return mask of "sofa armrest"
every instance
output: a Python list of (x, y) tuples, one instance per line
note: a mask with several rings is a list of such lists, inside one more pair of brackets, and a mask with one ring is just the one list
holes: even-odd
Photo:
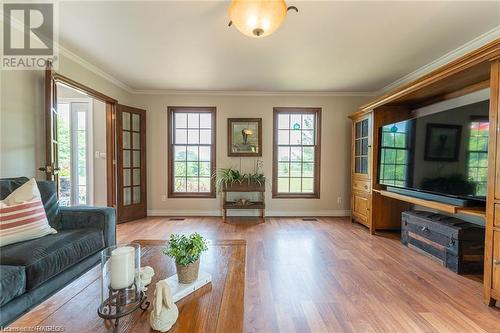
[(61, 207), (60, 209), (62, 229), (74, 229), (91, 228), (100, 229), (103, 233), (106, 248), (107, 247), (116, 244), (116, 222), (115, 209), (107, 207), (76, 206), (78, 207)]

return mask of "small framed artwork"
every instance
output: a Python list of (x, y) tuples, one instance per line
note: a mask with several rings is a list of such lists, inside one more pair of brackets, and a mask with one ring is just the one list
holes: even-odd
[(424, 160), (429, 161), (446, 161), (451, 162), (458, 161), (458, 156), (459, 154), (462, 126), (460, 125), (438, 124), (431, 123), (427, 124), (426, 133)]
[(262, 156), (262, 118), (228, 118), (228, 156), (249, 157)]

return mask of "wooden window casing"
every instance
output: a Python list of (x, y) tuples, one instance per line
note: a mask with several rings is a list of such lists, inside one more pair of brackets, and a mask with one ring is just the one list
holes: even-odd
[[(321, 108), (274, 107), (273, 150), (273, 170), (272, 193), (272, 198), (309, 198), (316, 199), (320, 198), (321, 119)], [(284, 124), (280, 124), (280, 119), (286, 119), (287, 114), (289, 116), (288, 125)], [(307, 149), (309, 157), (304, 156)], [(288, 135), (288, 143), (285, 136)], [(288, 148), (288, 156), (285, 156)], [(285, 185), (288, 180), (288, 187)], [(300, 190), (298, 185), (300, 181)], [(298, 122), (300, 117), (300, 125)], [(300, 159), (298, 154), (300, 151)]]
[[(212, 177), (216, 169), (216, 107), (168, 107), (168, 174), (168, 198), (216, 198), (215, 180)], [(176, 125), (176, 114), (186, 114), (188, 118), (198, 116), (198, 126), (190, 124), (188, 120), (185, 127)], [(186, 158), (178, 160), (175, 153), (177, 147), (186, 147)], [(201, 115), (210, 114), (210, 127), (206, 126), (202, 127), (200, 119)], [(206, 151), (209, 148), (210, 161), (204, 159), (200, 160), (200, 148)], [(197, 163), (197, 175), (188, 175), (188, 165), (193, 165)], [(186, 131), (186, 141), (181, 143), (176, 131)], [(195, 179), (197, 180), (197, 190), (193, 191), (188, 189), (189, 182)], [(185, 162), (185, 176), (180, 173), (176, 173), (176, 166), (179, 166)], [(202, 136), (207, 134), (210, 129), (210, 142), (200, 142)], [(189, 149), (196, 150), (196, 159), (190, 160), (188, 153)], [(209, 191), (200, 191), (200, 185), (207, 187), (207, 181), (209, 181)], [(179, 191), (178, 188), (181, 188), (182, 179), (185, 179), (185, 191)], [(209, 173), (206, 167), (207, 162), (211, 162), (210, 163)], [(202, 164), (205, 165), (203, 174), (201, 174)]]

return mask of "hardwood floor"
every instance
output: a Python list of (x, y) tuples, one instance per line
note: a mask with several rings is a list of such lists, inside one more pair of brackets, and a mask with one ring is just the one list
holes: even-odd
[(316, 221), (305, 221), (293, 218), (268, 218), (265, 224), (248, 219), (229, 219), (229, 224), (222, 223), (221, 218), (187, 218), (183, 221), (173, 221), (168, 218), (149, 218), (118, 225), (118, 241), (124, 242), (136, 239), (167, 239), (171, 232), (186, 233), (197, 231), (209, 239), (245, 239), (247, 243), (247, 270), (245, 292), (245, 332), (284, 332), (288, 333), (325, 332), (500, 332), (500, 309), (488, 307), (482, 303), (482, 286), (479, 280), (457, 275), (424, 256), (401, 245), (397, 234), (384, 233), (372, 237), (365, 227), (350, 222), (348, 218), (321, 218)]

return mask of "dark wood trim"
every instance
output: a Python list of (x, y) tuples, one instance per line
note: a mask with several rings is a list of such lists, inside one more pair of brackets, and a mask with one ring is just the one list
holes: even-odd
[(46, 179), (50, 181), (55, 180), (53, 167), (56, 167), (57, 160), (54, 149), (54, 140), (56, 140), (57, 130), (55, 128), (57, 119), (54, 119), (54, 106), (57, 106), (57, 87), (54, 81), (54, 73), (51, 62), (49, 63), (45, 71), (45, 144), (45, 165), (39, 168), (40, 171), (45, 171)]
[(461, 57), (427, 74), (388, 93), (365, 105), (360, 108), (361, 111), (368, 111), (383, 105), (394, 102), (401, 98), (414, 92), (429, 86), (458, 73), (462, 72), (475, 66), (485, 62), (490, 61), (500, 56), (500, 39), (496, 39), (480, 48)]
[[(106, 148), (107, 162), (106, 166), (107, 186), (107, 206), (116, 208), (117, 200), (117, 191), (116, 187), (117, 183), (116, 176), (116, 153), (115, 149), (116, 141), (116, 106), (118, 101), (104, 94), (61, 74), (54, 72), (50, 69), (51, 79), (54, 86), (54, 93), (52, 97), (46, 92), (46, 108), (48, 104), (47, 98), (53, 98), (57, 104), (56, 85), (57, 83), (69, 87), (100, 101), (104, 102), (106, 105)], [(52, 126), (51, 124), (48, 125), (46, 119), (46, 130)], [(46, 153), (48, 157), (51, 153), (46, 147)], [(46, 86), (49, 82), (46, 74)]]
[[(282, 199), (280, 198), (289, 199), (320, 199), (321, 169), (321, 108), (309, 107), (273, 107), (273, 164), (272, 187), (272, 198)], [(316, 135), (314, 177), (314, 193), (278, 193), (277, 183), (278, 179), (278, 160), (277, 162), (278, 154), (278, 114), (281, 113), (293, 114), (294, 113), (307, 114), (307, 113), (316, 115), (316, 128), (315, 126)]]
[(216, 170), (216, 126), (217, 122), (216, 115), (216, 107), (197, 107), (175, 106), (169, 106), (167, 109), (167, 151), (168, 159), (167, 164), (168, 182), (167, 186), (168, 190), (168, 198), (216, 198), (215, 180), (211, 177), (210, 179), (211, 189), (209, 193), (204, 193), (194, 192), (178, 193), (174, 192), (174, 184), (173, 180), (174, 176), (173, 139), (174, 132), (172, 131), (173, 125), (173, 115), (175, 112), (188, 113), (210, 113), (212, 116), (212, 124), (211, 129), (212, 133), (211, 152), (211, 175), (214, 175)]
[[(227, 135), (228, 133), (227, 142), (227, 155), (231, 157), (262, 157), (262, 118), (228, 118), (227, 129)], [(236, 153), (232, 152), (231, 140), (232, 136), (232, 124), (236, 122), (258, 122), (258, 152), (254, 153)]]
[(92, 97), (100, 100), (106, 102), (114, 103), (118, 103), (118, 101), (102, 93), (84, 85), (65, 76), (58, 73), (54, 73), (53, 77), (55, 81), (62, 84), (70, 87), (86, 94)]

